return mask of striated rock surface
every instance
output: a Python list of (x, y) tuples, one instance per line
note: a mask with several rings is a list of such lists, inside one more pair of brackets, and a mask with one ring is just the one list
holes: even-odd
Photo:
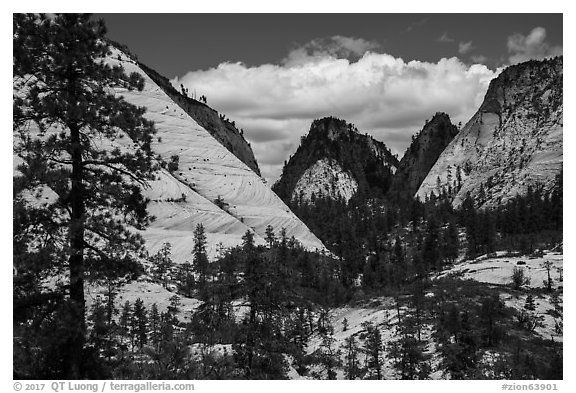
[(244, 139), (243, 131), (237, 129), (234, 122), (227, 119), (215, 110), (204, 103), (188, 96), (176, 90), (168, 79), (142, 63), (138, 63), (139, 67), (159, 86), (163, 89), (165, 93), (201, 126), (205, 129), (225, 147), (233, 154), (260, 176), (260, 170), (249, 142)]
[(550, 191), (554, 186), (556, 176), (561, 172), (563, 160), (563, 57), (539, 61), (531, 61), (509, 67), (491, 82), (481, 107), (446, 148), (423, 181), (416, 194), (421, 200), (434, 193), (448, 192), (454, 206), (459, 206), (469, 192), (479, 206), (491, 207), (505, 202), (516, 195), (526, 193), (529, 187), (542, 186), (545, 193)]
[[(148, 75), (132, 57), (112, 47), (112, 53), (106, 61), (112, 65), (122, 65), (127, 73), (137, 72), (144, 77), (145, 85), (142, 91), (114, 90), (115, 94), (122, 95), (127, 102), (147, 109), (145, 117), (154, 122), (157, 132), (153, 139), (152, 149), (163, 169), (156, 174), (156, 178), (143, 188), (143, 195), (150, 200), (147, 211), (156, 218), (142, 233), (149, 253), (154, 253), (166, 242), (171, 243), (173, 261), (180, 263), (192, 259), (193, 232), (198, 224), (203, 224), (206, 232), (209, 257), (216, 257), (220, 246), (228, 247), (240, 245), (244, 234), (249, 230), (255, 232), (255, 242), (263, 244), (266, 228), (269, 224), (278, 232), (284, 227), (289, 238), (293, 236), (306, 248), (312, 250), (326, 250), (320, 240), (299, 220), (256, 172), (228, 149), (210, 132), (200, 125), (160, 86)], [(114, 140), (103, 139), (92, 141), (106, 148), (128, 150), (133, 149), (133, 141), (125, 135)], [(53, 203), (55, 199), (50, 190), (39, 189), (36, 198), (42, 198), (42, 203)], [(13, 161), (15, 169), (20, 160), (16, 154)], [(50, 128), (45, 134), (58, 131)]]

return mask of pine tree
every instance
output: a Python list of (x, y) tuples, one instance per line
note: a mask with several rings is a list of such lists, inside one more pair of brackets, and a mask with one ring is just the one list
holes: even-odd
[(561, 298), (560, 300), (559, 292), (555, 292), (551, 295), (550, 300), (550, 302), (554, 309), (556, 316), (561, 316), (563, 311), (562, 302)]
[(479, 245), (480, 241), (479, 236), (479, 227), (477, 218), (477, 214), (475, 208), (474, 201), (468, 192), (467, 196), (463, 202), (460, 210), (460, 214), (462, 218), (462, 222), (466, 229), (468, 247), (467, 254), (468, 257), (473, 258), (478, 254)]
[(266, 228), (265, 235), (266, 235), (265, 239), (267, 243), (269, 248), (272, 248), (274, 245), (276, 241), (276, 240), (273, 228), (270, 224)]
[(281, 292), (276, 289), (278, 277), (270, 261), (259, 253), (254, 241), (254, 234), (248, 230), (243, 237), (242, 251), (243, 257), (243, 281), (240, 291), (241, 297), (246, 298), (248, 310), (236, 333), (235, 343), (233, 347), (235, 360), (247, 379), (286, 379), (287, 363), (280, 350), (287, 345), (283, 331), (282, 312), (283, 308)]
[(553, 280), (551, 277), (551, 270), (553, 265), (551, 261), (549, 260), (545, 260), (541, 265), (541, 267), (545, 269), (547, 273), (547, 279), (543, 281), (544, 285), (545, 285), (548, 292), (552, 292), (553, 286)]
[(524, 308), (530, 311), (534, 311), (536, 307), (534, 297), (532, 294), (528, 294), (527, 298), (526, 299)]
[[(132, 308), (130, 302), (126, 301), (123, 306), (121, 311), (119, 323), (121, 337), (129, 337), (130, 331), (130, 324), (132, 312)], [(123, 341), (121, 339), (121, 344)]]
[(502, 317), (504, 306), (498, 295), (493, 295), (485, 297), (482, 301), (480, 312), (479, 314), (483, 323), (488, 347), (497, 344), (504, 334), (504, 333), (499, 325), (499, 321)]
[(424, 264), (428, 269), (433, 268), (438, 268), (441, 264), (441, 257), (439, 249), (439, 231), (437, 219), (434, 215), (430, 215), (429, 219), (423, 246), (422, 257)]
[(149, 319), (150, 341), (157, 350), (160, 343), (161, 337), (161, 317), (158, 310), (156, 303), (154, 303), (151, 307)]
[(307, 326), (306, 311), (305, 307), (299, 307), (295, 312), (290, 315), (287, 324), (288, 326), (286, 336), (288, 343), (289, 352), (294, 359), (293, 364), (298, 374), (303, 376), (307, 374), (308, 370), (307, 357), (305, 349), (307, 344), (310, 331)]
[(458, 343), (460, 330), (461, 330), (461, 321), (460, 314), (455, 304), (451, 304), (451, 305), (448, 311), (448, 314), (444, 322), (444, 327), (451, 337), (453, 337), (455, 342)]
[(370, 322), (365, 322), (361, 325), (366, 331), (364, 335), (363, 350), (366, 356), (365, 367), (369, 379), (373, 379), (382, 380), (382, 371), (384, 347), (379, 329)]
[(485, 253), (493, 253), (496, 249), (496, 229), (494, 220), (491, 212), (485, 212), (479, 216), (482, 218), (482, 232), (481, 243), (484, 247)]
[(397, 360), (394, 362), (394, 366), (400, 373), (400, 378), (404, 380), (423, 379), (428, 377), (430, 370), (426, 357), (424, 354), (422, 346), (413, 335), (405, 334), (401, 334), (400, 338), (390, 344), (392, 347), (391, 354)]
[(512, 277), (511, 275), (512, 280), (512, 284), (514, 289), (519, 290), (522, 286), (527, 285), (530, 283), (530, 277), (527, 277), (523, 268), (518, 267), (514, 267), (513, 270)]
[[(59, 260), (53, 261), (66, 269), (69, 278), (67, 298), (70, 332), (65, 344), (65, 364), (61, 375), (72, 379), (81, 378), (85, 372), (83, 351), (86, 331), (84, 285), (87, 276), (97, 277), (101, 267), (109, 274), (121, 275), (126, 266), (135, 264), (144, 247), (141, 237), (128, 229), (130, 225), (140, 229), (147, 224), (146, 202), (140, 191), (152, 174), (150, 143), (154, 125), (143, 117), (145, 109), (136, 107), (109, 92), (111, 88), (142, 89), (145, 81), (137, 74), (126, 75), (121, 68), (108, 66), (105, 59), (110, 51), (104, 36), (106, 30), (102, 21), (92, 21), (89, 15), (59, 14), (50, 18), (42, 14), (13, 14), (14, 88), (13, 107), (14, 151), (24, 162), (18, 167), (22, 176), (15, 183), (15, 194), (19, 195), (40, 185), (48, 187), (58, 195), (57, 202), (43, 207), (56, 229), (49, 236), (59, 236), (63, 245), (67, 238), (69, 243), (58, 251)], [(131, 152), (106, 147), (109, 143), (96, 143), (100, 138), (114, 140), (126, 134), (135, 145)], [(15, 266), (19, 264), (20, 256), (15, 255)]]
[(92, 307), (92, 312), (89, 319), (92, 323), (91, 336), (91, 341), (94, 342), (96, 348), (104, 348), (104, 342), (109, 331), (109, 326), (107, 322), (106, 307), (98, 297)]
[(345, 339), (343, 350), (344, 349), (345, 358), (344, 369), (344, 374), (347, 380), (361, 379), (363, 373), (360, 364), (359, 356), (360, 350), (354, 336), (350, 336)]
[(133, 321), (132, 325), (134, 330), (133, 334), (135, 339), (135, 343), (141, 348), (146, 344), (147, 344), (148, 322), (147, 312), (142, 300), (139, 298), (135, 301), (132, 316)]
[(114, 321), (113, 320), (114, 316), (118, 314), (118, 309), (116, 308), (115, 301), (117, 293), (117, 289), (111, 280), (108, 284), (108, 288), (106, 294), (106, 304), (105, 302), (107, 321), (108, 325), (112, 325)]
[(453, 221), (450, 221), (444, 235), (444, 241), (445, 247), (444, 256), (449, 263), (454, 263), (458, 257), (459, 247), (458, 229), (456, 225)]
[(192, 297), (195, 284), (194, 274), (193, 266), (187, 261), (182, 264), (178, 266), (178, 270), (177, 277), (179, 289), (184, 295), (188, 297)]
[(202, 224), (198, 224), (194, 232), (193, 264), (194, 270), (198, 275), (198, 285), (201, 292), (204, 286), (207, 282), (209, 265), (208, 259), (206, 251), (206, 247), (207, 241), (203, 225)]
[(174, 263), (171, 258), (171, 245), (168, 241), (161, 246), (161, 247), (156, 254), (153, 255), (150, 259), (154, 269), (154, 273), (157, 279), (161, 281), (163, 286), (166, 288), (170, 277), (170, 273), (174, 265)]
[(394, 273), (393, 278), (396, 282), (399, 286), (404, 279), (405, 279), (407, 272), (406, 260), (401, 238), (397, 236), (394, 244), (392, 256), (393, 268)]
[(92, 307), (92, 313), (88, 318), (92, 323), (92, 328), (90, 331), (89, 343), (94, 347), (94, 350), (103, 355), (109, 360), (116, 354), (118, 347), (118, 327), (112, 316), (119, 313), (114, 304), (115, 293), (113, 289), (108, 288), (106, 300), (102, 301), (98, 296)]
[(341, 368), (342, 363), (341, 360), (341, 351), (334, 347), (336, 340), (332, 334), (323, 334), (319, 349), (315, 351), (314, 355), (318, 362), (326, 373), (326, 379), (331, 380), (335, 380), (337, 375), (336, 370)]
[(176, 324), (177, 322), (177, 314), (180, 313), (181, 300), (179, 296), (177, 295), (173, 295), (173, 296), (169, 298), (170, 303), (167, 309), (167, 312), (175, 322), (173, 323)]
[(428, 377), (430, 371), (430, 367), (428, 363), (428, 356), (425, 355), (424, 350), (425, 345), (421, 339), (422, 314), (423, 288), (422, 284), (417, 284), (412, 299), (412, 308), (414, 311), (404, 315), (396, 326), (396, 333), (398, 338), (390, 343), (389, 348), (390, 355), (394, 360), (393, 365), (400, 373), (402, 379), (423, 379)]

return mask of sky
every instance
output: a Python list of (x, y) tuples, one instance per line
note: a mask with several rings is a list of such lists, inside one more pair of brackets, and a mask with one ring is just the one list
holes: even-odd
[(355, 124), (361, 132), (367, 132), (383, 142), (401, 157), (412, 137), (435, 112), (447, 112), (455, 124), (467, 122), (481, 103), (489, 83), (506, 66), (531, 59), (539, 59), (563, 54), (563, 14), (94, 14), (105, 19), (110, 38), (126, 45), (141, 61), (172, 80), (175, 86), (185, 85), (190, 91), (207, 97), (209, 105), (236, 122), (251, 145), (264, 177), (273, 182), (279, 177), (284, 160), (296, 151), (302, 135), (307, 134), (312, 120), (327, 116), (336, 116)]

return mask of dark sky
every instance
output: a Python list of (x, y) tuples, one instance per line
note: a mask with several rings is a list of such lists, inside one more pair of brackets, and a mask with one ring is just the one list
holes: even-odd
[[(507, 53), (505, 37), (517, 32), (526, 33), (536, 26), (545, 27), (549, 43), (562, 46), (562, 14), (94, 14), (105, 19), (110, 38), (125, 44), (144, 62), (169, 78), (184, 75), (187, 71), (210, 68), (226, 61), (241, 61), (250, 66), (268, 63), (276, 64), (295, 46), (304, 44), (312, 39), (337, 35), (359, 38), (378, 42), (381, 46), (380, 51), (408, 61), (414, 59), (434, 62), (443, 57), (457, 56), (459, 43), (472, 41), (473, 49), (468, 53), (486, 56), (484, 63), (491, 68), (503, 64)], [(445, 40), (439, 40), (444, 35)]]

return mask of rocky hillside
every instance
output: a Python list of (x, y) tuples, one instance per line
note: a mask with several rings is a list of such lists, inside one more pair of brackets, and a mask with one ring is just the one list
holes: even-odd
[[(498, 299), (502, 308), (497, 323), (506, 328), (507, 340), (499, 345), (476, 347), (477, 361), (474, 379), (506, 379), (511, 377), (501, 370), (492, 367), (495, 361), (505, 363), (520, 345), (530, 349), (533, 357), (551, 370), (539, 368), (537, 372), (554, 374), (549, 347), (561, 346), (563, 341), (562, 290), (563, 254), (548, 251), (539, 258), (529, 259), (521, 257), (507, 256), (505, 252), (499, 252), (499, 256), (489, 258), (485, 255), (474, 260), (460, 263), (449, 270), (431, 276), (430, 286), (426, 291), (423, 302), (431, 305), (436, 310), (448, 304), (458, 313), (473, 315), (484, 295)], [(366, 323), (370, 323), (380, 328), (386, 360), (383, 370), (386, 379), (403, 379), (395, 363), (397, 347), (406, 331), (401, 325), (402, 320), (408, 321), (410, 329), (417, 329), (414, 304), (405, 299), (402, 305), (397, 298), (383, 296), (362, 304), (347, 305), (330, 310), (329, 316), (333, 331), (334, 347), (344, 348), (340, 355), (342, 364), (346, 364), (346, 340), (353, 336), (358, 342), (366, 331)], [(417, 367), (429, 366), (427, 379), (455, 379), (454, 367), (447, 367), (451, 361), (449, 356), (452, 343), (440, 342), (439, 326), (425, 317), (425, 322), (421, 328), (421, 344), (424, 354)], [(514, 289), (511, 283), (512, 272), (519, 267), (524, 272), (527, 283), (518, 289)], [(306, 351), (310, 354), (322, 347), (322, 335), (314, 334)], [(555, 284), (552, 292), (544, 291), (542, 282), (547, 278), (546, 263), (551, 267), (551, 277)], [(526, 309), (528, 296), (535, 298), (534, 309)], [(343, 370), (338, 370), (336, 379), (346, 379)], [(450, 281), (449, 277), (461, 277), (463, 281)], [(294, 372), (294, 378), (303, 378)]]
[[(284, 227), (289, 238), (293, 236), (306, 248), (324, 250), (323, 245), (274, 193), (256, 171), (237, 157), (217, 138), (203, 127), (177, 102), (143, 70), (138, 62), (119, 49), (112, 48), (112, 53), (106, 61), (112, 65), (121, 65), (127, 74), (135, 72), (144, 76), (145, 85), (142, 91), (129, 91), (120, 88), (114, 93), (121, 94), (128, 103), (148, 109), (144, 117), (154, 122), (157, 132), (153, 140), (152, 149), (161, 168), (156, 175), (156, 179), (143, 188), (143, 195), (150, 200), (147, 211), (156, 218), (142, 233), (149, 253), (155, 253), (166, 241), (172, 244), (172, 256), (175, 262), (190, 260), (193, 246), (193, 232), (198, 224), (203, 224), (207, 236), (209, 256), (215, 257), (219, 246), (229, 247), (241, 244), (243, 235), (249, 230), (255, 232), (255, 242), (263, 244), (266, 227), (270, 225), (277, 231)], [(132, 142), (128, 136), (112, 141), (105, 141), (112, 148), (131, 150)], [(19, 158), (14, 156), (14, 167), (19, 163)], [(205, 107), (206, 113), (211, 113), (209, 108)]]
[(320, 196), (348, 200), (357, 193), (376, 195), (382, 195), (387, 191), (398, 162), (385, 145), (366, 134), (361, 134), (353, 125), (332, 117), (327, 117), (313, 122), (307, 136), (303, 137), (300, 145), (295, 153), (284, 166), (282, 175), (272, 189), (286, 202), (296, 201), (308, 201)]
[(446, 191), (455, 206), (459, 206), (469, 192), (479, 206), (496, 206), (519, 194), (525, 194), (530, 186), (543, 186), (545, 194), (554, 187), (555, 178), (562, 170), (563, 150), (563, 57), (539, 61), (531, 61), (509, 67), (491, 82), (481, 107), (443, 152), (422, 183), (416, 195), (423, 199), (433, 193), (438, 194)]
[(412, 196), (418, 189), (430, 170), (446, 147), (458, 133), (458, 128), (452, 124), (449, 116), (445, 113), (438, 112), (428, 121), (420, 132), (413, 136), (412, 141), (401, 160), (393, 179), (391, 188), (388, 195), (400, 198)]
[(252, 150), (249, 142), (243, 137), (243, 132), (236, 127), (235, 122), (229, 120), (205, 103), (188, 96), (186, 92), (178, 91), (171, 83), (168, 79), (151, 68), (138, 61), (136, 56), (132, 55), (126, 47), (115, 42), (111, 41), (113, 45), (122, 50), (125, 55), (137, 63), (140, 69), (146, 73), (148, 77), (154, 81), (165, 93), (202, 127), (206, 130), (233, 154), (257, 174), (261, 175), (259, 167)]

